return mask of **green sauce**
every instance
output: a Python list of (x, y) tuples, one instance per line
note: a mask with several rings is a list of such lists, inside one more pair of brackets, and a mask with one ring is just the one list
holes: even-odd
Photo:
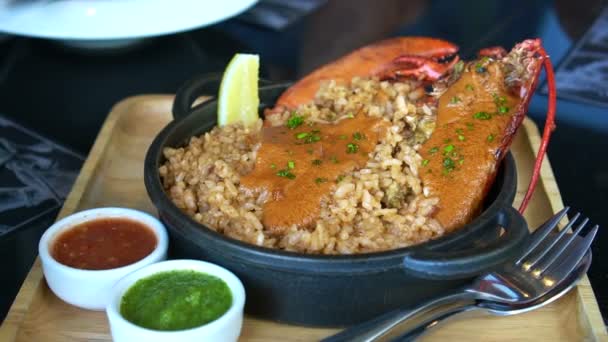
[(120, 312), (125, 319), (141, 327), (157, 330), (172, 331), (193, 328), (203, 325), (220, 317), (232, 306), (232, 296), (229, 288), (225, 282), (217, 277), (195, 271), (175, 271), (161, 272), (138, 281), (124, 294), (120, 307)]

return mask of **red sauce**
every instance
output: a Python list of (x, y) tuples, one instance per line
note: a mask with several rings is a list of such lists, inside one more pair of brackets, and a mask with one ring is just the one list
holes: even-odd
[(51, 249), (51, 254), (58, 262), (71, 267), (89, 270), (103, 270), (121, 267), (139, 261), (151, 253), (155, 248), (157, 244), (156, 236), (152, 230), (142, 223), (133, 220), (121, 218), (102, 218), (79, 224), (59, 235), (55, 240)]

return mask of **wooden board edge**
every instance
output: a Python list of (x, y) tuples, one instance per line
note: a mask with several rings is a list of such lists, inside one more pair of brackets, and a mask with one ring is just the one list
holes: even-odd
[[(608, 335), (594, 292), (586, 274), (581, 280), (575, 289), (577, 298), (579, 318), (579, 324), (583, 330), (587, 332), (595, 340), (608, 340)], [(551, 209), (554, 213), (562, 209), (564, 205), (548, 156), (542, 161), (540, 181), (542, 187), (544, 188), (549, 200)], [(537, 153), (541, 143), (541, 138), (539, 130), (534, 122), (530, 118), (526, 117), (523, 124), (530, 144), (534, 153)]]
[[(141, 95), (124, 99), (113, 106), (101, 129), (73, 187), (57, 218), (63, 217), (75, 211), (81, 198), (88, 186), (90, 178), (95, 171), (109, 142), (115, 128), (121, 116), (132, 104), (145, 98), (149, 99), (159, 97), (158, 95)], [(0, 341), (11, 341), (15, 340), (23, 319), (38, 291), (39, 287), (42, 283), (42, 270), (37, 259), (32, 269), (26, 278), (4, 322), (0, 327)], [(576, 290), (579, 316), (584, 331), (590, 332), (594, 339), (605, 340), (607, 335), (596, 299), (586, 276)], [(548, 195), (551, 208), (555, 212), (563, 207), (562, 199), (551, 167), (547, 158), (543, 163), (541, 173), (541, 184)], [(527, 117), (524, 122), (524, 127), (533, 151), (537, 151), (540, 144), (540, 137), (537, 126)]]
[[(107, 116), (83, 165), (76, 180), (57, 217), (59, 219), (74, 212), (83, 194), (88, 187), (90, 178), (94, 173), (101, 158), (109, 142), (115, 128), (120, 119), (123, 112), (127, 111), (132, 104), (144, 98), (155, 97), (155, 95), (141, 95), (123, 99), (112, 107), (108, 116)], [(0, 341), (14, 341), (16, 338), (24, 318), (40, 286), (41, 286), (43, 278), (42, 268), (40, 264), (40, 260), (37, 257), (32, 267), (28, 273), (0, 328)]]

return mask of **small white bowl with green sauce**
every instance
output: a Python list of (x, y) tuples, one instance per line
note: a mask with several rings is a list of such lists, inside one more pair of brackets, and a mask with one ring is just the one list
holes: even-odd
[(237, 341), (241, 331), (245, 298), (245, 290), (240, 280), (231, 272), (219, 266), (199, 260), (170, 260), (146, 266), (128, 275), (116, 284), (106, 310), (110, 325), (113, 341), (147, 341), (151, 342), (182, 341)]

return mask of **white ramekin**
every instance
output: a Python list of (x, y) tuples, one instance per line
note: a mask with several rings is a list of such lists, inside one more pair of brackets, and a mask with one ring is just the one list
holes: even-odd
[[(49, 287), (59, 298), (68, 303), (81, 308), (93, 310), (104, 310), (110, 298), (113, 286), (123, 277), (143, 267), (166, 259), (168, 244), (167, 232), (163, 224), (156, 218), (146, 213), (132, 209), (107, 207), (87, 210), (72, 214), (58, 221), (45, 231), (39, 243), (39, 256), (42, 264), (44, 276)], [(74, 268), (60, 263), (51, 256), (50, 249), (55, 239), (63, 232), (81, 223), (101, 218), (127, 218), (144, 224), (153, 231), (157, 239), (157, 245), (151, 253), (142, 259), (132, 264), (117, 268), (105, 270), (86, 270)]]
[[(197, 341), (212, 341), (216, 342), (229, 341), (236, 341), (240, 334), (243, 317), (243, 310), (245, 302), (245, 290), (239, 279), (231, 272), (217, 265), (197, 260), (171, 260), (147, 266), (127, 276), (119, 281), (113, 289), (112, 297), (106, 309), (113, 340), (117, 342), (126, 341), (138, 341), (157, 342), (178, 341), (182, 342)], [(127, 290), (139, 280), (160, 272), (176, 270), (190, 270), (202, 272), (222, 279), (228, 286), (232, 295), (232, 305), (222, 316), (215, 320), (199, 327), (189, 329), (173, 331), (161, 331), (144, 328), (127, 321), (120, 313), (120, 306), (123, 296)]]

